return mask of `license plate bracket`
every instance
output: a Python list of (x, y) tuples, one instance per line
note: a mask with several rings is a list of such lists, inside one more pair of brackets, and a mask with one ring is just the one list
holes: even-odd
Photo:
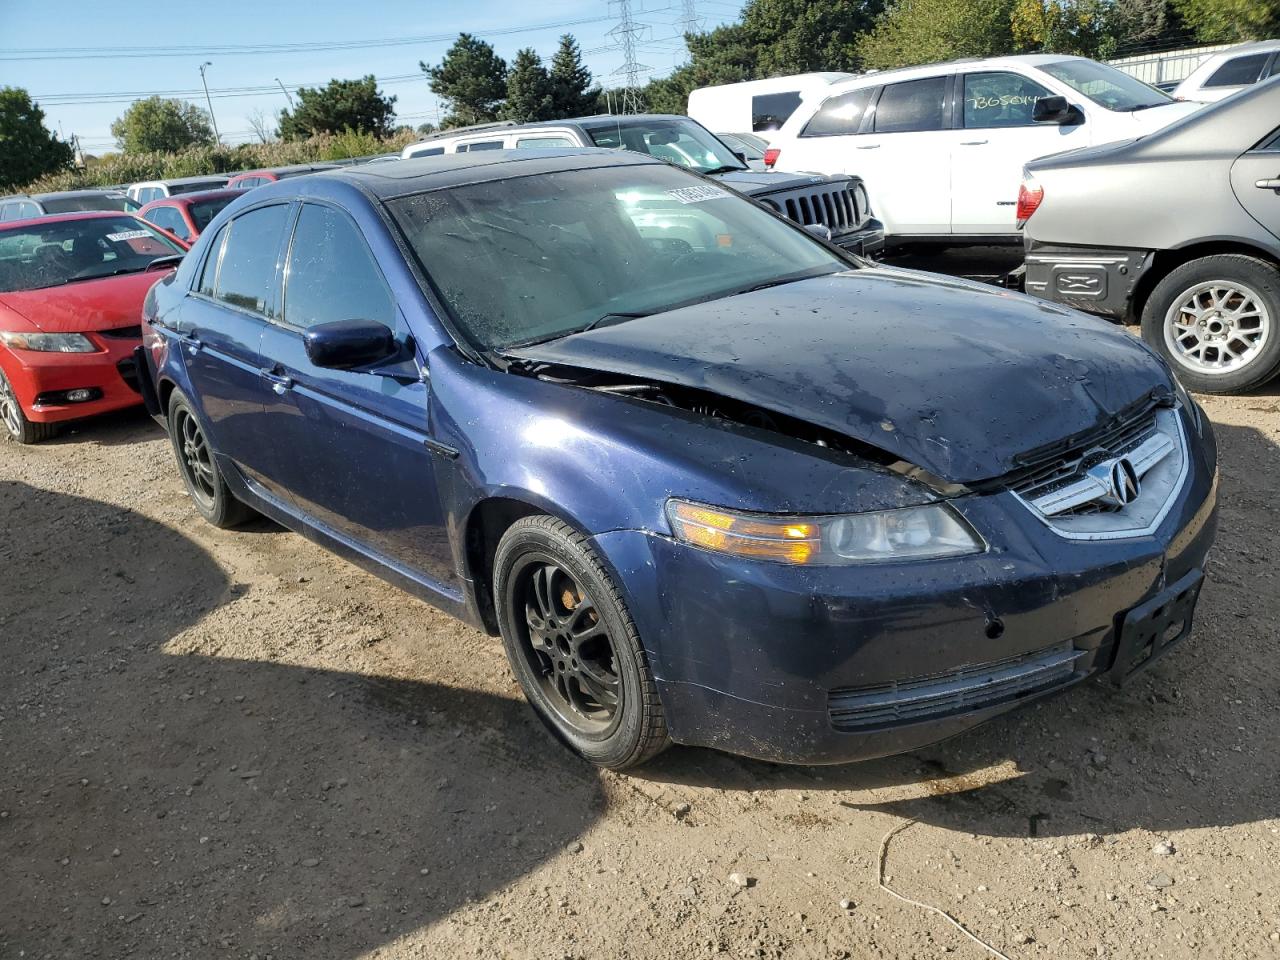
[(1109, 676), (1115, 684), (1122, 685), (1147, 669), (1166, 654), (1190, 633), (1194, 612), (1204, 577), (1201, 570), (1195, 569), (1154, 597), (1124, 614), (1119, 628), (1117, 650)]

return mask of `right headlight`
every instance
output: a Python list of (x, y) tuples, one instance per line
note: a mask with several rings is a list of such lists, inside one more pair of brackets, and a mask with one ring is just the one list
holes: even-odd
[(667, 514), (677, 539), (715, 552), (796, 565), (839, 565), (943, 558), (982, 552), (986, 546), (980, 536), (946, 503), (846, 515), (795, 516), (749, 513), (674, 499), (668, 501)]

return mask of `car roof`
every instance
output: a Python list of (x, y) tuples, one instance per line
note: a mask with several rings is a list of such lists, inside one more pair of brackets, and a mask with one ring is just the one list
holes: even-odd
[(251, 170), (239, 171), (228, 176), (238, 177), (263, 174), (268, 173), (275, 174), (290, 173), (300, 171), (316, 171), (336, 169), (340, 168), (338, 164), (326, 163), (304, 163), (266, 168), (258, 168)]
[[(539, 174), (592, 168), (649, 165), (671, 166), (663, 161), (642, 154), (589, 148), (565, 148), (533, 151), (503, 150), (458, 153), (408, 159), (392, 163), (333, 169), (307, 179), (312, 184), (336, 180), (354, 184), (376, 197), (382, 199), (473, 183), (498, 181)], [(288, 191), (298, 187), (283, 183), (260, 187), (260, 191)]]
[(78, 211), (69, 213), (48, 215), (39, 217), (0, 222), (0, 231), (11, 229), (18, 226), (35, 225), (47, 225), (60, 222), (79, 220), (127, 217), (135, 220), (140, 219), (131, 211)]
[(152, 207), (185, 205), (194, 202), (225, 197), (237, 198), (245, 193), (242, 189), (221, 187), (221, 188), (183, 193), (167, 197), (158, 198), (147, 203), (142, 209), (148, 209)]
[(31, 195), (32, 199), (41, 201), (53, 199), (63, 199), (87, 196), (123, 196), (125, 192), (112, 188), (94, 188), (66, 191), (49, 192)]
[(131, 186), (136, 187), (158, 185), (164, 185), (168, 186), (220, 181), (224, 183), (229, 179), (229, 175), (221, 174), (214, 175), (202, 175), (179, 178), (161, 179), (134, 182)]
[(1084, 60), (1088, 58), (1058, 54), (1024, 54), (985, 58), (963, 58), (869, 72), (833, 83), (829, 88), (818, 92), (825, 98), (842, 91), (879, 85), (886, 77), (907, 78), (914, 74), (929, 74), (940, 68), (947, 68), (965, 65), (980, 65), (986, 68), (998, 68), (1018, 65), (1027, 66), (1037, 66), (1069, 60)]
[(409, 148), (473, 136), (480, 137), (488, 134), (499, 137), (528, 130), (555, 129), (577, 126), (587, 129), (593, 129), (624, 121), (650, 120), (698, 122), (687, 116), (671, 114), (597, 114), (586, 116), (544, 121), (534, 121), (522, 123), (513, 121), (500, 121), (438, 131), (408, 145)]

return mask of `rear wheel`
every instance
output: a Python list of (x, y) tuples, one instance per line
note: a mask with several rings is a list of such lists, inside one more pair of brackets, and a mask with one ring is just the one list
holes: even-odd
[(1193, 391), (1219, 394), (1243, 392), (1265, 383), (1280, 372), (1280, 271), (1272, 264), (1250, 256), (1231, 254), (1201, 258), (1179, 266), (1155, 286), (1143, 309), (1142, 337), (1168, 360), (1183, 384)]
[(27, 418), (10, 383), (1, 369), (0, 372), (0, 420), (8, 436), (15, 441), (22, 444), (32, 444), (48, 439), (56, 433), (56, 424), (33, 422)]
[(585, 538), (568, 525), (547, 515), (519, 519), (504, 535), (495, 554), (494, 581), (500, 627), (508, 658), (527, 699), (556, 735), (576, 752), (597, 765), (617, 770), (643, 763), (670, 745), (663, 712), (638, 634), (616, 586)]
[(170, 400), (168, 415), (169, 434), (180, 471), (196, 509), (205, 520), (217, 527), (228, 528), (239, 525), (254, 515), (254, 511), (231, 493), (220, 471), (210, 446), (187, 398), (181, 393), (175, 391)]

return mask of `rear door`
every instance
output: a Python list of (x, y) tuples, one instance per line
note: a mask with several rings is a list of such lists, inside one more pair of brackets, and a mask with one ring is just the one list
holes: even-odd
[(321, 323), (357, 319), (379, 322), (393, 329), (402, 344), (410, 344), (408, 329), (382, 272), (359, 227), (346, 212), (328, 204), (302, 203), (287, 255), (282, 313), (263, 336), (263, 366), (272, 389), (267, 404), (270, 437), (284, 464), (283, 480), (299, 513), (382, 558), (443, 585), (456, 580), (435, 477), (436, 455), (427, 444), (428, 386), (409, 356), (396, 369), (341, 370), (316, 367), (307, 356), (304, 339), (307, 329)]
[(262, 427), (265, 388), (260, 369), (260, 341), (268, 318), (278, 312), (278, 268), (290, 207), (285, 202), (249, 209), (221, 228), (201, 269), (196, 285), (182, 305), (175, 332), (180, 340), (186, 370), (213, 447), (221, 457), (234, 463), (242, 473), (270, 489), (276, 488), (273, 448)]
[(1280, 240), (1280, 128), (1258, 147), (1243, 154), (1235, 161), (1231, 172), (1232, 186), (1237, 197), (1250, 215)]
[(1024, 164), (1041, 156), (1089, 145), (1087, 124), (1063, 125), (1032, 122), (1032, 111), (1037, 100), (1054, 94), (1047, 87), (1019, 73), (1007, 70), (965, 72), (956, 77), (955, 141), (952, 154), (951, 193), (952, 232), (967, 235), (1016, 235), (1016, 202)]
[(873, 100), (853, 148), (857, 151), (849, 161), (848, 172), (863, 176), (873, 210), (886, 222), (887, 232), (897, 235), (943, 235), (951, 232), (951, 159), (954, 136), (950, 121), (951, 73), (942, 74), (884, 85)]

